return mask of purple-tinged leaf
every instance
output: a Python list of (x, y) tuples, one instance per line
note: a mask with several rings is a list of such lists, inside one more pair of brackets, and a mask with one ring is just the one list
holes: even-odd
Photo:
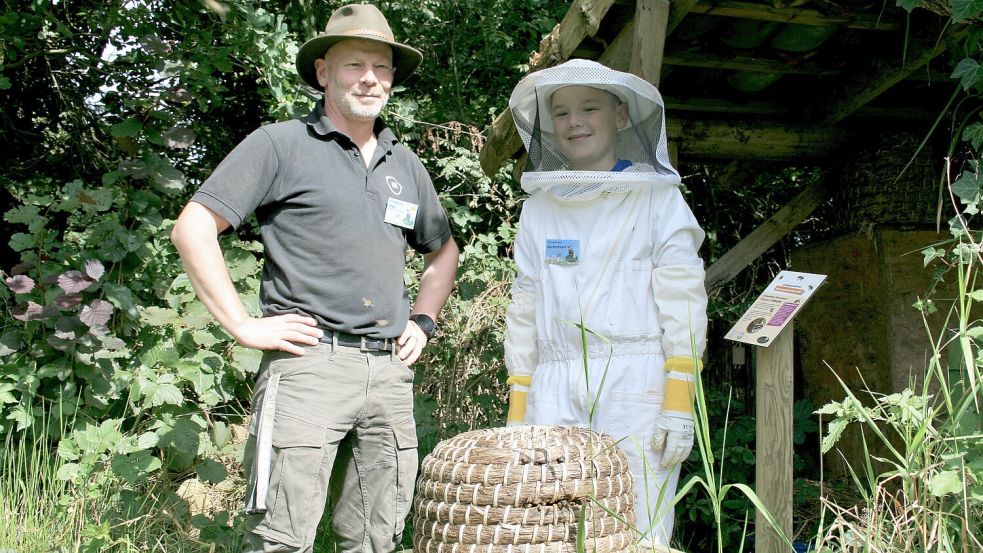
[(100, 324), (98, 325), (94, 325), (89, 328), (89, 331), (92, 335), (100, 337), (109, 334), (109, 327), (105, 324)]
[(10, 274), (15, 276), (17, 275), (24, 274), (34, 268), (34, 262), (25, 262), (19, 263), (12, 267)]
[(20, 306), (16, 307), (11, 310), (12, 315), (15, 319), (26, 322), (40, 319), (44, 310), (42, 306), (32, 301), (28, 301), (27, 306)]
[(105, 273), (105, 269), (103, 265), (100, 261), (96, 260), (87, 260), (85, 264), (85, 274), (93, 280), (99, 280)]
[(43, 307), (43, 308), (41, 313), (37, 316), (36, 320), (45, 320), (53, 318), (61, 315), (61, 310), (55, 306), (51, 305), (47, 305)]
[(186, 104), (191, 102), (193, 98), (188, 90), (179, 86), (175, 86), (165, 92), (164, 96), (167, 100), (182, 104)]
[(167, 147), (179, 149), (188, 148), (195, 142), (196, 136), (193, 130), (185, 127), (171, 127), (162, 133), (161, 137), (164, 143)]
[(95, 335), (95, 327), (103, 326), (108, 322), (112, 315), (114, 308), (110, 302), (103, 300), (94, 300), (91, 304), (84, 307), (79, 315), (79, 319), (89, 327)]
[(54, 300), (55, 304), (66, 311), (74, 308), (82, 302), (82, 296), (75, 294), (59, 294)]
[(123, 349), (127, 345), (124, 341), (114, 336), (108, 335), (100, 338), (102, 343), (103, 347), (109, 350), (116, 351)]
[(57, 277), (57, 281), (60, 288), (69, 294), (73, 294), (81, 292), (88, 288), (94, 281), (79, 271), (75, 270), (70, 270)]
[(34, 280), (22, 274), (19, 274), (5, 279), (5, 282), (8, 288), (13, 292), (17, 294), (25, 294), (30, 292), (34, 288), (35, 284)]

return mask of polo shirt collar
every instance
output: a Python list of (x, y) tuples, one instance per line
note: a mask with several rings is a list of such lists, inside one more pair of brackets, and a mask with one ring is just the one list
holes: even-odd
[[(326, 137), (334, 133), (345, 136), (324, 112), (324, 99), (322, 96), (322, 100), (315, 102), (311, 113), (302, 119), (306, 124), (312, 128), (318, 135)], [(381, 117), (375, 120), (373, 132), (376, 134), (379, 144), (383, 145), (388, 152), (394, 146), (398, 143), (398, 139)]]

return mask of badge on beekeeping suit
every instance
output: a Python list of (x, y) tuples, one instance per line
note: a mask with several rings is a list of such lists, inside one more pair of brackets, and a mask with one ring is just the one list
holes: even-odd
[(567, 239), (546, 239), (546, 253), (545, 262), (549, 264), (566, 265), (575, 265), (579, 263), (581, 250), (579, 240)]

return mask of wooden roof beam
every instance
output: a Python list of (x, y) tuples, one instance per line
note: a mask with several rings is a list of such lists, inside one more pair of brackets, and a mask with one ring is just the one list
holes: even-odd
[(726, 99), (707, 97), (688, 97), (684, 98), (671, 96), (663, 94), (663, 99), (670, 119), (674, 117), (677, 110), (703, 113), (732, 114), (779, 117), (787, 116), (790, 112), (788, 107), (772, 102), (752, 101), (736, 102)]
[(828, 76), (842, 74), (842, 69), (819, 66), (813, 63), (790, 63), (780, 60), (738, 55), (722, 56), (704, 52), (690, 51), (678, 51), (664, 56), (664, 65), (744, 71), (785, 74), (819, 76)]
[(559, 24), (541, 41), (539, 51), (532, 54), (530, 61), (530, 72), (557, 64), (567, 60), (573, 52), (585, 38), (595, 36), (605, 15), (616, 0), (575, 0)]
[(920, 70), (932, 60), (947, 50), (952, 43), (965, 35), (971, 27), (966, 24), (955, 28), (950, 28), (941, 38), (936, 34), (928, 34), (912, 38), (907, 55), (907, 63), (901, 64), (900, 52), (888, 58), (873, 59), (869, 70), (860, 73), (845, 86), (830, 93), (830, 101), (820, 113), (818, 120), (827, 125), (835, 124), (854, 113), (913, 73)]
[(901, 23), (884, 19), (876, 14), (855, 13), (838, 16), (825, 14), (819, 11), (792, 7), (778, 8), (765, 4), (727, 0), (716, 2), (700, 1), (690, 9), (689, 13), (788, 23), (818, 26), (831, 26), (870, 30), (895, 30), (901, 28)]
[(728, 121), (706, 120), (677, 115), (667, 117), (667, 131), (669, 140), (678, 142), (680, 158), (688, 162), (711, 160), (734, 160), (791, 161), (800, 162), (806, 160), (823, 158), (852, 140), (854, 136), (843, 129), (820, 126), (808, 127), (761, 121)]
[(633, 46), (629, 71), (657, 86), (660, 80), (668, 21), (670, 16), (670, 4), (668, 0), (637, 0), (634, 18)]
[(722, 256), (706, 270), (705, 285), (708, 293), (712, 293), (732, 279), (751, 263), (770, 248), (796, 226), (807, 218), (829, 195), (829, 189), (824, 179), (820, 179), (800, 192), (797, 196)]

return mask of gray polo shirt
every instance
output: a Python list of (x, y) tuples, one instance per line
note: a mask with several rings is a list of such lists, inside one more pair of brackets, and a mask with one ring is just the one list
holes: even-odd
[[(377, 147), (368, 169), (352, 139), (336, 129), (319, 102), (306, 118), (266, 125), (249, 135), (226, 157), (191, 199), (208, 207), (237, 228), (249, 214), (256, 212), (266, 250), (259, 302), (265, 315), (300, 313), (314, 317), (325, 328), (378, 338), (392, 338), (401, 335), (409, 314), (408, 296), (403, 278), (407, 244), (422, 254), (435, 251), (451, 238), (451, 230), (430, 178), (418, 157), (401, 143), (381, 120), (376, 120)], [(415, 222), (408, 214), (416, 208)]]

